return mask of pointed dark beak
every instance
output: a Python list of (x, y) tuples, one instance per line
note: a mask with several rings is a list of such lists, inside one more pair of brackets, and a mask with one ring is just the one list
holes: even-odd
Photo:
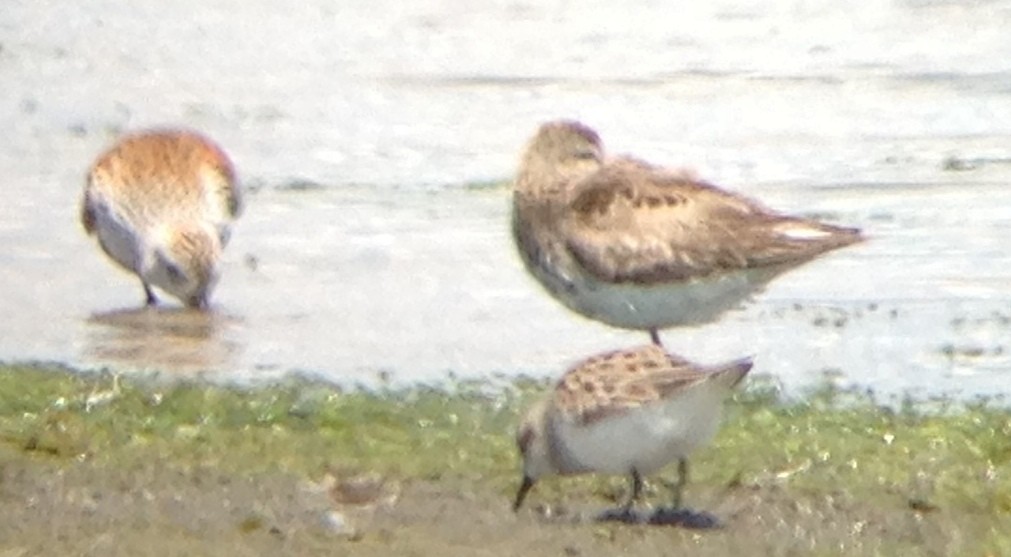
[(187, 304), (190, 308), (202, 311), (206, 311), (209, 307), (209, 305), (206, 294), (201, 293), (193, 296), (189, 299)]
[(528, 476), (524, 476), (516, 496), (513, 506), (513, 511), (517, 512), (521, 506), (527, 494), (533, 486), (536, 481)]

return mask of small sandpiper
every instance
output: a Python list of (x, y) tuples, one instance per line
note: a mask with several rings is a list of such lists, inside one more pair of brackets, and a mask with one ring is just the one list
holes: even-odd
[(617, 518), (632, 516), (632, 508), (641, 491), (642, 476), (652, 474), (674, 460), (678, 460), (680, 479), (675, 485), (674, 510), (680, 509), (682, 487), (687, 483), (687, 458), (695, 450), (710, 441), (718, 429), (724, 401), (752, 368), (750, 358), (713, 366), (702, 366), (668, 353), (661, 347), (652, 344), (637, 348), (610, 352), (584, 360), (568, 370), (547, 397), (531, 407), (518, 428), (516, 441), (522, 457), (523, 479), (512, 508), (518, 511), (533, 484), (543, 476), (591, 473), (627, 474), (631, 479), (631, 491), (627, 503), (618, 511)]
[(117, 263), (140, 278), (148, 306), (158, 303), (152, 287), (158, 287), (191, 307), (206, 308), (210, 294), (218, 279), (221, 253), (229, 238), (231, 226), (242, 210), (241, 193), (232, 163), (222, 149), (206, 137), (191, 131), (177, 130), (150, 130), (127, 136), (99, 157), (90, 169), (82, 201), (81, 220), (86, 231), (97, 236), (101, 248)]
[(653, 343), (660, 344), (658, 329), (709, 323), (743, 303), (776, 276), (832, 250), (862, 241), (859, 229), (836, 226), (773, 211), (754, 200), (715, 187), (683, 171), (662, 168), (628, 156), (607, 157), (597, 132), (576, 121), (556, 121), (543, 124), (526, 147), (515, 182), (512, 226), (514, 237), (525, 266), (553, 296), (575, 312), (614, 326), (649, 331)]

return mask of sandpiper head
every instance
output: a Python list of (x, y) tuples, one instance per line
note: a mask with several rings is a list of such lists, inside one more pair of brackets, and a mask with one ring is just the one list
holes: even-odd
[(203, 309), (207, 307), (210, 294), (218, 279), (217, 265), (221, 252), (221, 244), (218, 234), (208, 226), (197, 226), (180, 225), (173, 227), (164, 227), (157, 236), (159, 242), (153, 251), (153, 258), (143, 275), (152, 284), (161, 288), (177, 298), (190, 307)]
[(521, 162), (519, 188), (542, 187), (585, 174), (597, 169), (603, 164), (604, 156), (603, 146), (599, 136), (593, 129), (577, 121), (559, 120), (543, 124), (528, 144)]
[(548, 452), (548, 446), (545, 434), (546, 413), (548, 409), (548, 400), (542, 400), (529, 409), (517, 430), (516, 441), (522, 460), (522, 469), (523, 477), (513, 505), (513, 510), (518, 511), (529, 491), (540, 477), (552, 473), (553, 470)]

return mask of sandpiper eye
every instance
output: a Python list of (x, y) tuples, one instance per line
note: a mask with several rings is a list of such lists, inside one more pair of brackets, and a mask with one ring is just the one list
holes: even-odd
[(178, 266), (172, 263), (166, 263), (166, 270), (170, 281), (174, 283), (183, 283), (186, 279), (185, 274), (182, 269)]

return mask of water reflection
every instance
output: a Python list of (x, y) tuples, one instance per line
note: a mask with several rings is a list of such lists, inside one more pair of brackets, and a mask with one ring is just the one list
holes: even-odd
[[(699, 175), (779, 209), (863, 227), (872, 240), (778, 279), (748, 307), (709, 327), (676, 331), (664, 338), (671, 350), (708, 363), (755, 353), (757, 369), (793, 386), (820, 380), (822, 369), (839, 370), (846, 381), (887, 392), (1006, 392), (1011, 365), (1011, 325), (1003, 322), (1011, 295), (1009, 152), (1011, 109), (1006, 63), (1011, 47), (1004, 29), (1011, 3), (910, 0), (896, 3), (814, 2), (783, 9), (733, 0), (685, 4), (684, 25), (669, 26), (666, 6), (655, 1), (593, 2), (573, 11), (560, 2), (492, 1), (477, 11), (434, 0), (343, 3), (338, 17), (312, 1), (266, 18), (263, 3), (193, 3), (144, 27), (158, 2), (65, 2), (57, 19), (46, 2), (6, 2), (3, 13), (0, 162), (5, 198), (0, 210), (0, 358), (183, 373), (210, 370), (224, 379), (268, 379), (293, 371), (353, 384), (382, 371), (403, 382), (523, 374), (552, 377), (584, 355), (641, 342), (641, 337), (574, 316), (544, 294), (522, 268), (509, 233), (509, 192), (470, 186), (510, 178), (529, 133), (543, 120), (575, 116), (596, 127), (618, 148), (661, 163), (694, 167)], [(112, 269), (81, 230), (77, 217), (84, 170), (119, 130), (166, 124), (191, 126), (221, 139), (251, 190), (250, 204), (228, 248), (210, 316), (171, 309), (105, 310), (138, 302), (135, 280)], [(274, 49), (244, 39), (255, 35), (293, 37)], [(969, 41), (947, 40), (964, 29), (974, 29)], [(213, 53), (193, 65), (193, 51)]]
[(229, 337), (230, 329), (237, 319), (227, 315), (184, 308), (145, 307), (128, 308), (93, 314), (88, 318), (84, 358), (95, 363), (129, 369), (155, 369), (173, 373), (189, 373), (232, 368), (242, 345)]

